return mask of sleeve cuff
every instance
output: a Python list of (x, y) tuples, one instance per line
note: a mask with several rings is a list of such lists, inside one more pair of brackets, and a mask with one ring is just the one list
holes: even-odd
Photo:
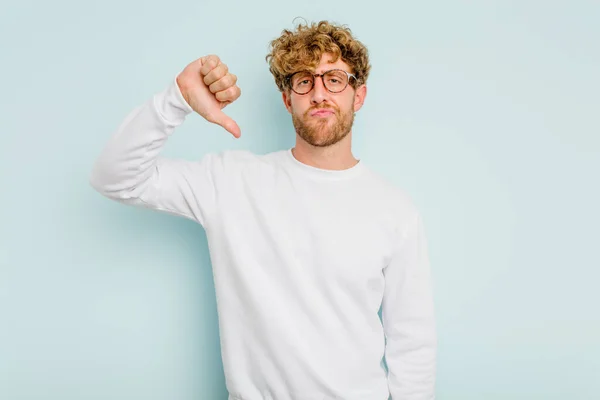
[(184, 98), (180, 90), (175, 77), (174, 77), (169, 86), (161, 93), (155, 94), (155, 105), (159, 113), (165, 121), (174, 126), (181, 125), (184, 121), (186, 116), (192, 112), (193, 110)]

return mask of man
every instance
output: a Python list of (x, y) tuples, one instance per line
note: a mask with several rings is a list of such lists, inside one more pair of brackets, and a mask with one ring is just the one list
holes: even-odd
[[(297, 133), (295, 148), (261, 155), (239, 150), (207, 154), (199, 162), (169, 159), (158, 156), (167, 139), (192, 111), (240, 138), (240, 127), (221, 110), (240, 96), (237, 78), (217, 56), (205, 56), (189, 64), (163, 92), (159, 93), (129, 114), (110, 140), (95, 165), (90, 182), (95, 189), (107, 197), (125, 203), (143, 206), (192, 219), (206, 228), (216, 289), (223, 363), (230, 400), (386, 400), (434, 399), (436, 339), (428, 257), (421, 216), (407, 194), (389, 184), (352, 155), (351, 146), (353, 114), (362, 107), (367, 93), (366, 82), (370, 67), (366, 48), (352, 36), (349, 29), (323, 21), (317, 24), (301, 25), (293, 32), (286, 30), (272, 44), (267, 60)], [(389, 372), (383, 367), (384, 354)], [(381, 305), (383, 320), (378, 319)]]

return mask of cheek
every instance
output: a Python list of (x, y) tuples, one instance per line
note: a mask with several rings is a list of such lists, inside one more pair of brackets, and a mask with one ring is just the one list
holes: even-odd
[(306, 102), (301, 99), (291, 100), (291, 110), (293, 114), (300, 115), (304, 115), (304, 114), (310, 107), (310, 103), (306, 104)]
[(353, 112), (354, 110), (355, 97), (354, 95), (350, 97), (349, 98), (347, 102), (347, 109)]

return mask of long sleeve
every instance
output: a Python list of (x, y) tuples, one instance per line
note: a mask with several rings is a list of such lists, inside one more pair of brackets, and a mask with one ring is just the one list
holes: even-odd
[(385, 287), (382, 313), (386, 342), (385, 356), (388, 367), (388, 384), (392, 400), (433, 400), (435, 396), (436, 352), (437, 341), (435, 330), (434, 309), (430, 268), (425, 233), (421, 217), (418, 213), (404, 230), (397, 249), (390, 262), (384, 269), (385, 279)]
[(90, 181), (91, 186), (104, 196), (123, 203), (146, 207), (189, 218), (204, 225), (214, 206), (214, 187), (212, 175), (215, 155), (209, 154), (199, 161), (190, 161), (164, 158), (159, 155), (168, 138), (178, 126), (184, 122), (186, 116), (193, 111), (182, 96), (175, 79), (169, 85), (164, 91), (156, 94), (142, 105), (130, 112), (112, 136), (93, 166)]

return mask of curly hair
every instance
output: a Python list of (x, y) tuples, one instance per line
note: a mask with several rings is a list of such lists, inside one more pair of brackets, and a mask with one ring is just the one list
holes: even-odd
[(285, 29), (282, 32), (281, 36), (270, 42), (270, 52), (266, 57), (270, 71), (274, 77), (277, 86), (282, 93), (289, 88), (288, 77), (292, 74), (304, 69), (314, 70), (319, 64), (324, 53), (330, 53), (334, 56), (331, 61), (335, 62), (340, 58), (350, 66), (356, 78), (351, 84), (354, 88), (366, 83), (371, 67), (369, 63), (368, 50), (362, 43), (353, 37), (351, 31), (347, 26), (334, 24), (327, 21), (321, 21), (317, 23), (298, 25), (295, 32)]

